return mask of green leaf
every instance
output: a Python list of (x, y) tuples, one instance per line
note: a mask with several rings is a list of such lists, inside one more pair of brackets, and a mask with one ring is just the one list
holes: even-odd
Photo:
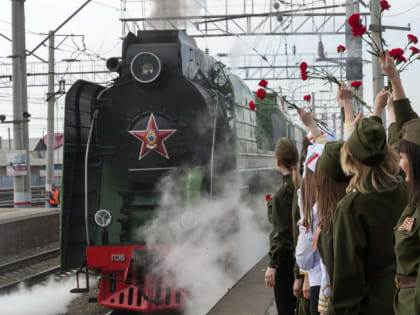
[(372, 55), (377, 56), (375, 57), (379, 57), (380, 56), (376, 53), (369, 50), (366, 51)]

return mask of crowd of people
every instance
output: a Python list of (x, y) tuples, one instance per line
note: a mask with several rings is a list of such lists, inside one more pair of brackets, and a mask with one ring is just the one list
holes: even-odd
[[(420, 276), (419, 271), (420, 257), (420, 120), (405, 94), (401, 80), (392, 57), (387, 50), (379, 56), (383, 71), (392, 85), (392, 89), (385, 88), (376, 96), (373, 113), (370, 117), (364, 118), (361, 113), (353, 113), (353, 91), (343, 83), (337, 92), (337, 99), (344, 115), (344, 138), (339, 142), (333, 130), (315, 123), (313, 113), (300, 110), (300, 119), (309, 130), (303, 152), (305, 156), (302, 175), (299, 171), (299, 154), (293, 142), (286, 138), (278, 139), (275, 152), (277, 168), (283, 176), (283, 183), (272, 199), (268, 200), (268, 218), (273, 227), (270, 237), (270, 262), (265, 274), (266, 286), (274, 288), (275, 301), (279, 315), (297, 314), (302, 315), (327, 314), (420, 315)], [(390, 122), (387, 135), (381, 117), (386, 107)]]

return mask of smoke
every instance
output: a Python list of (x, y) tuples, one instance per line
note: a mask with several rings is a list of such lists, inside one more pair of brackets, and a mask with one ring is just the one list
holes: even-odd
[[(149, 18), (162, 17), (172, 17), (189, 16), (200, 15), (204, 10), (204, 0), (153, 0), (153, 8)], [(186, 29), (187, 27), (186, 22), (181, 20), (172, 20), (168, 21), (150, 21), (147, 23), (151, 24), (154, 29), (158, 29), (162, 30), (167, 29)]]
[(17, 291), (7, 295), (0, 296), (0, 315), (49, 315), (66, 313), (67, 307), (72, 300), (79, 295), (69, 293), (69, 291), (75, 287), (75, 280), (73, 277), (69, 279), (59, 281), (55, 281), (52, 276), (47, 283), (38, 285), (28, 288), (21, 286)]
[[(186, 312), (188, 315), (204, 314), (232, 287), (235, 282), (267, 253), (268, 245), (268, 236), (265, 230), (266, 218), (265, 198), (260, 196), (257, 202), (249, 198), (245, 201), (239, 190), (230, 188), (237, 186), (227, 180), (224, 192), (215, 200), (202, 200), (193, 206), (186, 207), (180, 191), (182, 186), (179, 179), (168, 177), (162, 181), (163, 198), (161, 206), (154, 219), (139, 231), (139, 236), (146, 241), (148, 245), (169, 245), (170, 249), (164, 256), (157, 260), (157, 267), (152, 271), (163, 276), (167, 285), (186, 289), (189, 295)], [(254, 205), (259, 204), (259, 208)]]

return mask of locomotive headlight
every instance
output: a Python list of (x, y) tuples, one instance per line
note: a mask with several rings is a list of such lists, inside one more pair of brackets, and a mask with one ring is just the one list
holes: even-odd
[(99, 209), (95, 214), (94, 218), (97, 225), (103, 228), (104, 228), (108, 227), (111, 223), (112, 221), (112, 217), (111, 213), (107, 210), (103, 209)]
[(162, 65), (160, 60), (155, 54), (148, 52), (141, 52), (134, 57), (131, 63), (131, 72), (134, 78), (138, 81), (142, 83), (150, 83), (154, 81), (158, 78), (160, 74), (162, 69)]

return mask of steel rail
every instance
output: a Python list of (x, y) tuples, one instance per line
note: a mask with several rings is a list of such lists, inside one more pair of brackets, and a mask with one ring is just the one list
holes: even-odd
[(0, 265), (0, 274), (3, 274), (10, 271), (13, 271), (19, 268), (23, 268), (31, 265), (35, 263), (41, 262), (45, 260), (59, 256), (59, 248), (55, 248), (50, 250), (42, 252), (41, 253), (30, 256), (20, 259), (4, 264)]
[(60, 266), (58, 265), (33, 275), (29, 276), (21, 280), (17, 281), (1, 286), (0, 287), (0, 295), (7, 294), (14, 290), (18, 289), (21, 284), (23, 284), (27, 286), (32, 286), (39, 283), (44, 280), (50, 275), (51, 275), (60, 271)]

